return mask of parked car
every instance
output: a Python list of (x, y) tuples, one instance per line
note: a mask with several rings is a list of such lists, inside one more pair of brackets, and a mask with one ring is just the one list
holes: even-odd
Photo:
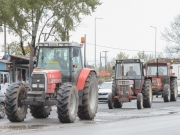
[(178, 88), (178, 96), (180, 96), (180, 80), (178, 78), (177, 82)]
[(4, 118), (5, 116), (5, 94), (2, 93), (0, 89), (0, 118)]
[(101, 103), (101, 100), (103, 102), (107, 102), (108, 100), (108, 95), (111, 91), (112, 87), (112, 81), (108, 82), (103, 82), (103, 83), (99, 85), (99, 89), (98, 93), (99, 95), (98, 99)]

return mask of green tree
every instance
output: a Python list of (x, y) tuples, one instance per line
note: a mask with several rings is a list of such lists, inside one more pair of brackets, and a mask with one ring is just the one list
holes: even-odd
[[(20, 45), (20, 43), (16, 42), (11, 42), (13, 43), (8, 44), (9, 50), (11, 54), (16, 55), (29, 55), (30, 49), (28, 45), (27, 45), (23, 47), (24, 49), (24, 54)], [(3, 45), (2, 51), (4, 51), (4, 47)], [(6, 51), (7, 53), (8, 51), (8, 47)]]
[(125, 52), (120, 52), (119, 55), (118, 53), (116, 57), (112, 59), (110, 63), (112, 64), (110, 65), (115, 65), (116, 60), (121, 59), (128, 59), (129, 58), (129, 54), (128, 56)]
[(114, 73), (113, 66), (115, 66), (115, 64), (116, 60), (121, 59), (128, 59), (129, 58), (129, 54), (128, 56), (125, 52), (121, 52), (118, 54), (117, 55), (114, 59), (113, 57), (111, 61), (107, 63), (107, 70), (110, 74), (110, 77), (114, 76)]
[[(23, 53), (20, 43), (16, 42), (11, 42), (13, 43), (8, 44), (9, 50), (11, 54), (16, 55), (29, 55), (30, 49), (28, 45), (27, 45), (23, 47), (24, 51)], [(4, 51), (4, 47), (3, 45), (2, 51)]]
[(148, 54), (143, 51), (142, 52), (138, 52), (135, 56), (131, 57), (134, 59), (139, 59), (144, 62), (146, 62), (151, 60), (155, 57), (151, 54)]
[[(81, 21), (83, 16), (90, 15), (101, 4), (98, 0), (43, 0), (28, 0), (24, 1), (20, 0), (1, 0), (0, 9), (0, 20), (3, 24), (7, 25), (10, 31), (11, 32), (20, 37), (20, 41), (29, 40), (30, 37), (31, 39), (31, 44), (34, 48), (36, 41), (40, 42), (40, 41), (44, 35), (44, 37), (45, 42), (49, 37), (51, 35), (56, 35), (56, 39), (61, 39), (62, 41), (69, 40), (69, 31), (71, 31), (75, 30), (77, 23), (78, 25)], [(45, 29), (49, 31), (43, 35)], [(38, 33), (39, 35), (38, 39), (37, 39)]]

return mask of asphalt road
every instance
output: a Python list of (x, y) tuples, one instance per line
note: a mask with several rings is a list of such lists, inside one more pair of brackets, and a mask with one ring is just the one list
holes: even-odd
[(36, 134), (40, 135), (41, 134), (54, 134), (59, 133), (63, 135), (74, 134), (74, 135), (79, 134), (86, 131), (86, 135), (95, 134), (102, 135), (108, 135), (114, 133), (114, 134), (120, 132), (120, 134), (130, 135), (131, 134), (139, 134), (137, 135), (145, 134), (147, 135), (150, 131), (153, 135), (156, 134), (164, 134), (162, 135), (171, 134), (178, 134), (178, 130), (177, 126), (180, 126), (179, 118), (180, 118), (180, 100), (179, 96), (177, 102), (172, 102), (164, 103), (161, 97), (158, 98), (154, 97), (153, 101), (152, 108), (150, 108), (139, 110), (136, 107), (136, 100), (132, 101), (133, 102), (124, 103), (122, 109), (108, 109), (107, 103), (98, 103), (98, 112), (94, 120), (90, 121), (77, 119), (74, 123), (66, 124), (60, 123), (57, 117), (56, 108), (54, 105), (51, 114), (48, 119), (36, 119), (31, 116), (28, 112), (27, 117), (24, 122), (19, 123), (15, 123), (9, 122), (7, 118), (0, 119), (0, 133), (11, 134), (21, 134), (25, 135)]

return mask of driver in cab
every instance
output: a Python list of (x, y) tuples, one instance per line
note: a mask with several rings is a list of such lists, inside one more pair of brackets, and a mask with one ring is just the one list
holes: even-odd
[(137, 75), (135, 71), (133, 70), (133, 66), (131, 66), (130, 65), (129, 70), (126, 74), (126, 76), (136, 76)]

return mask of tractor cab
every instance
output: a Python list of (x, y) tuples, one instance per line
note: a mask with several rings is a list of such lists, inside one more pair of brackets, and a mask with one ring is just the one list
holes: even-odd
[(80, 70), (81, 70), (83, 66), (82, 63), (81, 50), (80, 52), (81, 47), (79, 44), (75, 43), (63, 42), (59, 43), (55, 43), (51, 42), (53, 43), (39, 43), (38, 46), (37, 64), (36, 66), (37, 68), (41, 68), (43, 70), (60, 70), (62, 75), (62, 82), (71, 82), (74, 80), (73, 76)]
[[(144, 75), (143, 68), (143, 63), (138, 59), (129, 59), (125, 60), (116, 60), (116, 62), (115, 79), (120, 81), (121, 80), (123, 80), (127, 82), (132, 82), (133, 84), (133, 89), (140, 89), (141, 85), (140, 85)], [(128, 81), (128, 80), (132, 80), (133, 81)]]

